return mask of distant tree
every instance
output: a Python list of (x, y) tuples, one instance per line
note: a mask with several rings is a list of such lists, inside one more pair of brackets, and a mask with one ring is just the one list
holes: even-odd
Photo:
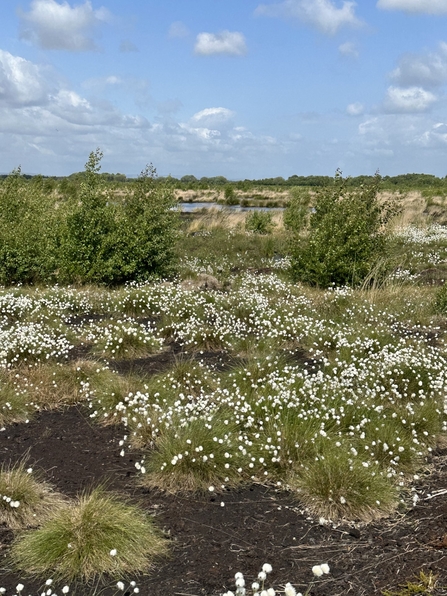
[(180, 180), (182, 183), (187, 184), (194, 183), (198, 181), (196, 177), (193, 175), (184, 175)]
[(238, 204), (238, 200), (236, 196), (235, 191), (232, 185), (228, 184), (227, 183), (224, 190), (225, 202), (227, 205), (234, 205)]

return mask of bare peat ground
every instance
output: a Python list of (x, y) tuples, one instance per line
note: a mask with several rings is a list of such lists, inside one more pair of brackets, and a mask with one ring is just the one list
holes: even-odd
[[(234, 587), (234, 573), (242, 570), (248, 582), (254, 580), (263, 563), (268, 562), (274, 566), (270, 584), (279, 590), (289, 581), (303, 592), (312, 579), (311, 566), (325, 562), (330, 565), (331, 573), (315, 583), (311, 591), (312, 596), (335, 596), (340, 594), (357, 596), (381, 594), (384, 589), (396, 589), (422, 571), (438, 574), (438, 586), (432, 594), (447, 594), (447, 448), (435, 451), (426, 473), (421, 475), (417, 489), (420, 500), (416, 506), (385, 520), (361, 527), (344, 524), (334, 527), (323, 525), (307, 514), (293, 495), (264, 486), (255, 485), (236, 490), (189, 496), (171, 495), (139, 487), (134, 463), (139, 460), (138, 453), (127, 453), (121, 458), (119, 442), (125, 431), (120, 427), (102, 427), (89, 419), (87, 410), (80, 406), (61, 411), (41, 412), (29, 423), (9, 425), (0, 435), (0, 462), (17, 462), (26, 455), (31, 466), (41, 470), (46, 480), (64, 494), (74, 496), (88, 488), (106, 481), (108, 489), (127, 496), (147, 508), (171, 541), (171, 557), (157, 562), (150, 574), (136, 578), (141, 594), (151, 596), (216, 596)], [(42, 593), (42, 583), (29, 581), (25, 575), (12, 572), (8, 567), (8, 546), (13, 538), (12, 533), (0, 527), (0, 585), (13, 595), (19, 581), (26, 584), (24, 595)], [(105, 596), (116, 594), (115, 582), (120, 578), (111, 578), (109, 587), (97, 589)], [(87, 596), (93, 593), (92, 587), (78, 586), (75, 593)], [(145, 362), (135, 360), (133, 369), (145, 368)], [(154, 372), (165, 363), (153, 363)]]

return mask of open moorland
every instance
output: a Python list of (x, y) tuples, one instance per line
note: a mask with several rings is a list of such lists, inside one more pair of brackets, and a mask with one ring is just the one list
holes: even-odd
[[(447, 365), (447, 228), (441, 224), (444, 197), (425, 199), (420, 192), (402, 196), (403, 208), (384, 211), (372, 202), (367, 217), (382, 216), (372, 243), (369, 230), (358, 229), (362, 251), (345, 232), (343, 245), (356, 255), (354, 267), (346, 251), (331, 258), (325, 225), (338, 243), (343, 212), (330, 211), (332, 193), (310, 205), (300, 192), (292, 193), (286, 214), (233, 214), (227, 211), (200, 211), (180, 216), (176, 247), (166, 275), (135, 281), (124, 279), (131, 265), (141, 278), (145, 272), (129, 261), (121, 244), (120, 257), (118, 283), (101, 280), (101, 262), (89, 268), (73, 259), (72, 245), (57, 245), (64, 259), (36, 284), (6, 283), (0, 294), (0, 588), (6, 595), (71, 594), (145, 594), (153, 596), (217, 596), (231, 594), (392, 595), (447, 594), (447, 454), (446, 429)], [(109, 213), (109, 206), (91, 201), (88, 212)], [(73, 204), (71, 234), (84, 214)], [(350, 214), (361, 208), (349, 191)], [(96, 193), (84, 186), (84, 204)], [(378, 193), (362, 195), (362, 206)], [(322, 215), (332, 213), (329, 225)]]

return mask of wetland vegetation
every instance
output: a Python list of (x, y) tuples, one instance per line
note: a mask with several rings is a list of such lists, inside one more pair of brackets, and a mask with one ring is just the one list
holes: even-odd
[[(447, 236), (441, 180), (429, 197), (427, 188), (396, 193), (385, 191), (392, 182), (372, 177), (358, 187), (340, 176), (317, 192), (312, 187), (287, 186), (286, 212), (244, 214), (209, 210), (180, 215), (175, 209), (176, 197), (171, 183), (157, 180), (151, 166), (121, 193), (99, 174), (101, 153), (92, 152), (78, 190), (70, 195), (40, 179), (26, 181), (18, 170), (2, 182), (0, 222), (0, 417), (1, 434), (0, 505), (3, 581), (7, 594), (23, 592), (22, 582), (37, 592), (48, 579), (77, 594), (128, 592), (206, 594), (245, 593), (237, 565), (247, 564), (260, 593), (273, 594), (255, 578), (266, 560), (281, 572), (271, 580), (278, 593), (305, 592), (312, 580), (311, 566), (331, 568), (331, 574), (315, 572), (310, 594), (375, 594), (394, 589), (414, 573), (427, 572), (433, 594), (447, 579), (447, 565), (439, 550), (396, 551), (383, 559), (365, 544), (364, 568), (380, 560), (383, 570), (376, 585), (368, 574), (354, 582), (356, 557), (346, 542), (332, 552), (337, 530), (350, 538), (394, 523), (401, 531), (412, 515), (424, 517), (428, 502), (444, 489), (447, 376)], [(53, 450), (47, 452), (38, 437), (49, 420), (63, 437), (71, 416), (76, 425), (95, 428), (110, 441), (89, 465), (104, 466), (104, 473), (63, 481), (64, 463), (51, 475)], [(206, 514), (199, 524), (239, 538), (207, 546), (197, 527), (191, 542), (204, 556), (192, 568), (177, 566), (189, 545), (182, 531), (201, 507)], [(241, 534), (248, 538), (273, 536), (272, 548), (243, 545)], [(85, 429), (84, 445), (75, 456), (80, 461), (98, 446)], [(251, 535), (243, 530), (247, 518), (256, 513), (271, 527), (250, 526)], [(392, 561), (400, 557), (405, 575), (395, 577)], [(434, 524), (419, 532), (435, 542)], [(299, 525), (281, 541), (276, 530)], [(67, 468), (73, 453), (61, 438)], [(236, 516), (243, 503), (252, 511), (245, 519)], [(293, 565), (308, 547), (298, 572)], [(309, 531), (316, 550), (304, 542)], [(447, 522), (446, 507), (436, 514)], [(168, 585), (156, 573), (163, 568)]]

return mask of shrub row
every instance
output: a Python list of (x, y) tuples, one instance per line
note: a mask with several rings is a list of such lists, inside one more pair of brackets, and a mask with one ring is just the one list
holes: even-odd
[(65, 197), (45, 192), (41, 178), (37, 178), (30, 184), (26, 184), (19, 169), (13, 171), (4, 181), (0, 189), (0, 283), (5, 285), (42, 282), (119, 284), (131, 280), (140, 280), (171, 275), (175, 269), (175, 250), (178, 225), (178, 213), (174, 210), (175, 198), (172, 190), (155, 183), (156, 173), (152, 166), (147, 166), (138, 179), (131, 184), (119, 198), (107, 192), (99, 175), (102, 152), (98, 149), (91, 153), (85, 167), (85, 176), (80, 189), (79, 197)]

